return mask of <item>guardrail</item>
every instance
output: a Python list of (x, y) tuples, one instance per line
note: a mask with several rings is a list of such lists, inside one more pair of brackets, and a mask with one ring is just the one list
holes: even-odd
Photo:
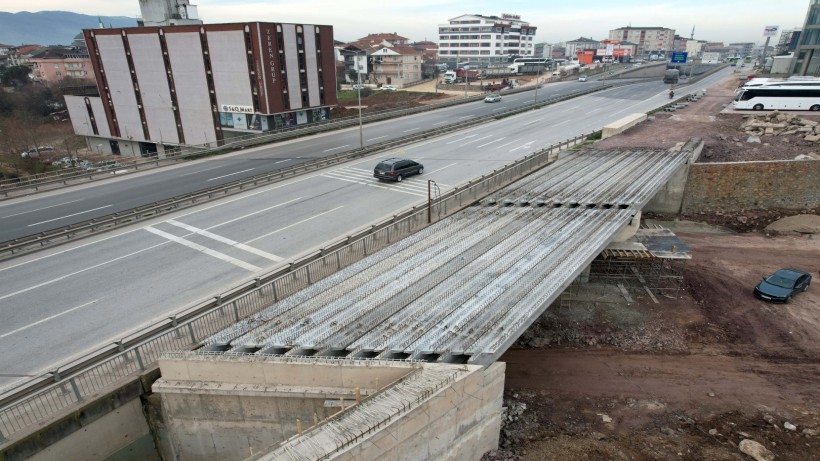
[[(601, 85), (581, 91), (559, 96), (489, 115), (461, 121), (452, 124), (365, 147), (306, 162), (302, 164), (268, 172), (220, 186), (216, 186), (192, 193), (182, 195), (160, 202), (58, 228), (5, 242), (0, 243), (0, 260), (6, 259), (61, 244), (67, 241), (114, 229), (200, 204), (208, 201), (249, 190), (367, 155), (383, 150), (393, 148), (423, 139), (440, 135), (515, 114), (609, 88), (612, 85)], [(482, 95), (474, 99), (482, 99)]]
[[(183, 160), (279, 141), (355, 126), (359, 123), (358, 117), (347, 117), (339, 120), (332, 120), (318, 124), (300, 127), (282, 128), (272, 132), (246, 135), (225, 140), (221, 146), (213, 147), (208, 145), (196, 146), (188, 146), (164, 152), (163, 158), (158, 157), (149, 159), (118, 160), (126, 169), (131, 168), (135, 170), (157, 167), (161, 164), (171, 164)], [(33, 190), (38, 191), (42, 189), (47, 190), (70, 185), (69, 182), (78, 180), (89, 181), (112, 178), (112, 171), (103, 171), (76, 169), (71, 169), (47, 173), (43, 173), (29, 177), (16, 179), (0, 179), (0, 195), (8, 199), (12, 194), (21, 195), (23, 191)], [(369, 123), (476, 101), (482, 99), (483, 95), (464, 97), (408, 109), (392, 110), (374, 113), (362, 117), (362, 123)], [(507, 91), (511, 93), (531, 90), (531, 88), (526, 87)], [(121, 172), (117, 176), (125, 173)]]
[(0, 444), (30, 428), (45, 424), (50, 418), (76, 405), (94, 398), (104, 391), (134, 375), (146, 371), (165, 351), (193, 349), (201, 345), (201, 340), (235, 323), (373, 253), (427, 226), (448, 216), (553, 161), (558, 151), (583, 143), (588, 135), (584, 134), (528, 155), (506, 166), (457, 186), (426, 205), (419, 205), (400, 211), (391, 217), (371, 224), (318, 250), (308, 253), (215, 297), (186, 309), (166, 320), (134, 333), (113, 344), (0, 394)]

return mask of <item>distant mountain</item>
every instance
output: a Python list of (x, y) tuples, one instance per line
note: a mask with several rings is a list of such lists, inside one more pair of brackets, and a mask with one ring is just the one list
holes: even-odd
[(76, 35), (81, 33), (83, 29), (98, 28), (100, 19), (105, 27), (133, 27), (137, 25), (135, 18), (118, 16), (114, 17), (104, 16), (99, 17), (63, 11), (42, 11), (40, 12), (24, 12), (14, 13), (0, 12), (0, 44), (9, 45), (35, 44), (42, 45), (70, 45)]

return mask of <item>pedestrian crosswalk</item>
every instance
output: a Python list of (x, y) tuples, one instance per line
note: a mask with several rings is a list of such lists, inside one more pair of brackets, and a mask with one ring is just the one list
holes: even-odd
[(374, 187), (395, 192), (403, 193), (426, 198), (428, 194), (428, 184), (423, 175), (417, 175), (406, 178), (401, 182), (391, 182), (381, 181), (373, 177), (373, 171), (365, 169), (353, 167), (344, 167), (339, 169), (334, 170), (323, 173), (320, 176), (333, 179), (355, 183), (370, 187)]

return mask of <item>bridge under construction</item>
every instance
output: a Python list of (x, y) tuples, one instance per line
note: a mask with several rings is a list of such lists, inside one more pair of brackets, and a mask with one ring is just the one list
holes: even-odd
[(537, 319), (616, 237), (637, 218), (641, 210), (692, 155), (690, 148), (661, 151), (600, 151), (583, 149), (565, 153), (549, 166), (497, 192), (478, 203), (333, 274), (253, 316), (206, 339), (206, 350), (247, 354), (424, 360), (422, 361), (490, 365)]

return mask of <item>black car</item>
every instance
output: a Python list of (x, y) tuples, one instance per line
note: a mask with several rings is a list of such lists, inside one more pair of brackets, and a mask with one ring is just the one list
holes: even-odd
[(380, 180), (390, 180), (400, 182), (405, 178), (413, 174), (422, 174), (424, 169), (422, 164), (411, 160), (398, 158), (391, 158), (382, 161), (374, 168), (374, 177)]
[(777, 270), (774, 274), (764, 278), (754, 289), (754, 295), (766, 301), (786, 303), (790, 301), (792, 296), (797, 293), (806, 291), (810, 284), (812, 276), (807, 272), (796, 269), (788, 268)]

